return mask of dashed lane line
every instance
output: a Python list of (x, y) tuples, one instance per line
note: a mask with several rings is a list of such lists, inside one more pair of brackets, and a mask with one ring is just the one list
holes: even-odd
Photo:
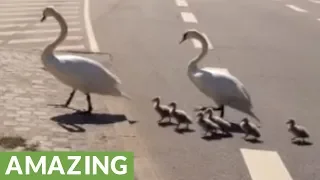
[(188, 7), (188, 4), (186, 0), (175, 0), (177, 6), (182, 7)]
[(295, 11), (303, 13), (307, 13), (308, 11), (297, 6), (289, 4), (286, 4), (286, 8), (287, 7)]
[(278, 153), (275, 151), (256, 150), (250, 149), (240, 149), (246, 165), (247, 167), (252, 180), (292, 180), (292, 178), (289, 173), (281, 159)]
[(320, 4), (320, 1), (318, 0), (308, 0), (311, 2), (316, 4)]
[(189, 23), (198, 23), (198, 22), (194, 14), (190, 12), (181, 12), (181, 16), (184, 22)]

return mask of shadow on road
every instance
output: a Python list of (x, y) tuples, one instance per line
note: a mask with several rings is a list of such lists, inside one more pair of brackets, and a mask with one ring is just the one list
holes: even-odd
[(314, 144), (312, 142), (304, 141), (306, 142), (300, 141), (296, 141), (292, 142), (292, 143), (299, 146), (310, 146)]
[(171, 122), (160, 122), (157, 124), (161, 127), (175, 126), (178, 124)]
[(253, 144), (261, 144), (264, 142), (262, 140), (256, 139), (245, 139), (245, 141)]
[[(85, 132), (85, 129), (79, 125), (93, 124), (94, 125), (104, 125), (116, 123), (126, 121), (127, 119), (125, 115), (121, 115), (115, 114), (117, 115), (109, 114), (104, 114), (106, 113), (101, 114), (97, 113), (93, 113), (89, 115), (85, 115), (80, 112), (75, 112), (75, 113), (59, 115), (59, 116), (52, 117), (51, 120), (55, 122), (61, 127), (65, 129), (70, 132)], [(135, 121), (129, 121), (130, 124), (137, 122)]]
[(195, 132), (195, 130), (194, 129), (180, 128), (177, 129), (176, 127), (174, 131), (179, 134), (190, 133)]

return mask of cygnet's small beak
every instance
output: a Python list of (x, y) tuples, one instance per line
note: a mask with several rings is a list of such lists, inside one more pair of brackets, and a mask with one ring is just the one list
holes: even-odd
[(41, 20), (39, 21), (42, 22), (46, 20), (46, 16), (42, 16)]
[(179, 42), (180, 45), (183, 41), (184, 43), (184, 39), (181, 39)]

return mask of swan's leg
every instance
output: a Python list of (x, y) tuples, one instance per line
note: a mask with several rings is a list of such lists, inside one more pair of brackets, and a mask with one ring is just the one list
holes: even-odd
[(88, 94), (90, 93), (86, 94), (86, 97), (88, 105), (88, 110), (85, 112), (91, 114), (92, 108), (93, 110), (92, 106), (90, 94)]
[(74, 89), (73, 88), (72, 92), (71, 92), (69, 97), (64, 105), (66, 107), (68, 107), (75, 94), (76, 90)]
[(220, 111), (220, 117), (223, 118), (224, 116), (224, 105), (219, 106), (221, 107), (215, 108), (211, 108), (216, 111)]

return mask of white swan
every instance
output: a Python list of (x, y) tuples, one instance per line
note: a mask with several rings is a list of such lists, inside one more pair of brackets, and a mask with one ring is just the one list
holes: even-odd
[(125, 93), (121, 92), (118, 86), (121, 82), (117, 76), (111, 73), (108, 69), (104, 68), (101, 64), (95, 61), (88, 58), (78, 56), (70, 55), (54, 55), (53, 52), (58, 45), (65, 39), (68, 33), (68, 28), (65, 20), (53, 7), (49, 6), (43, 10), (43, 16), (41, 22), (45, 21), (48, 16), (52, 16), (58, 21), (61, 28), (61, 31), (59, 36), (53, 43), (48, 45), (43, 51), (41, 57), (42, 63), (44, 64), (45, 70), (49, 72), (56, 78), (64, 84), (71, 87), (73, 89), (67, 101), (61, 106), (67, 107), (70, 103), (76, 91), (78, 90), (85, 94), (87, 98), (88, 110), (83, 113), (89, 113), (93, 110), (91, 102), (90, 93), (94, 93), (102, 95), (121, 96), (130, 99)]
[(259, 118), (253, 113), (251, 100), (249, 95), (243, 84), (235, 77), (231, 75), (228, 69), (220, 68), (205, 67), (200, 69), (197, 65), (204, 57), (208, 51), (208, 42), (203, 34), (194, 29), (190, 29), (185, 32), (182, 37), (180, 44), (186, 40), (194, 38), (200, 41), (202, 45), (202, 52), (196, 57), (189, 62), (188, 69), (188, 76), (195, 86), (203, 93), (208, 97), (212, 99), (218, 106), (213, 110), (221, 110), (221, 117), (224, 117), (224, 106), (228, 106), (232, 108), (236, 109), (253, 117), (260, 122)]

